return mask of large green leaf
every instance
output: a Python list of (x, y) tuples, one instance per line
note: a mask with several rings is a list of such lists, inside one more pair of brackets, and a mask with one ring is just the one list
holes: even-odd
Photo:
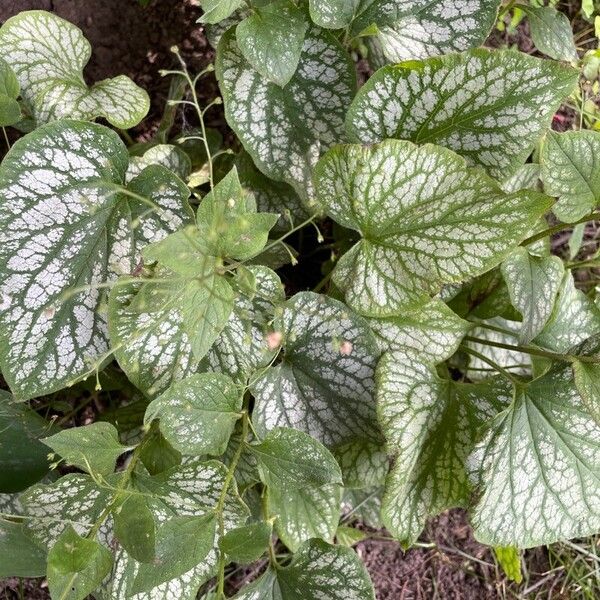
[(547, 128), (562, 99), (570, 93), (577, 80), (577, 71), (555, 62), (537, 59), (519, 52), (478, 50), (417, 62), (409, 62), (380, 69), (362, 88), (348, 111), (347, 130), (351, 137), (361, 142), (372, 143), (388, 138), (409, 139), (418, 143), (433, 143), (448, 147), (462, 155), (472, 163), (484, 166), (493, 176), (504, 178), (525, 162), (534, 144)]
[(552, 132), (548, 133), (542, 148), (541, 157), (541, 175), (546, 192), (559, 198), (553, 210), (558, 218), (566, 222), (574, 222), (588, 214), (600, 203), (600, 164), (598, 157), (600, 150), (600, 132), (582, 130), (559, 134)]
[(131, 448), (120, 445), (117, 429), (111, 424), (106, 422), (96, 422), (85, 426), (66, 429), (43, 439), (44, 443), (60, 456), (69, 464), (91, 473), (105, 476), (114, 472), (117, 458)]
[(151, 165), (158, 165), (163, 166), (176, 174), (185, 182), (189, 176), (192, 168), (191, 160), (187, 155), (180, 147), (168, 144), (158, 144), (148, 149), (142, 156), (131, 156), (129, 165), (126, 176), (127, 181), (129, 181), (137, 176), (147, 167)]
[(160, 419), (160, 430), (172, 446), (183, 454), (190, 455), (198, 455), (205, 454), (220, 455), (224, 453), (236, 422), (241, 417), (242, 396), (232, 380), (227, 375), (216, 373), (205, 373), (194, 375), (175, 383), (163, 394), (151, 402), (146, 411), (145, 422), (149, 423), (156, 418)]
[(156, 530), (154, 516), (144, 497), (136, 495), (130, 495), (112, 513), (114, 525), (114, 535), (120, 544), (132, 558), (141, 562), (150, 562), (156, 557)]
[(120, 193), (128, 160), (126, 149), (115, 132), (95, 124), (72, 121), (60, 121), (39, 128), (17, 142), (0, 165), (0, 271), (1, 287), (0, 314), (1, 362), (4, 376), (18, 398), (27, 399), (63, 388), (92, 371), (108, 348), (105, 315), (98, 309), (105, 296), (97, 286), (121, 273), (130, 273), (140, 259), (140, 248), (176, 229), (188, 218), (187, 188), (163, 167), (151, 166), (128, 185), (131, 193), (145, 196), (147, 202)]
[(95, 540), (80, 537), (72, 527), (68, 527), (60, 536), (48, 555), (47, 579), (51, 597), (63, 600), (83, 600), (98, 588), (104, 578), (111, 570), (113, 559), (111, 552)]
[(346, 302), (357, 311), (370, 316), (390, 316), (423, 304), (446, 283), (459, 282), (484, 272), (501, 262), (511, 249), (529, 233), (538, 219), (551, 205), (552, 199), (530, 190), (505, 195), (496, 183), (480, 170), (468, 168), (466, 162), (452, 151), (432, 145), (418, 146), (408, 141), (389, 140), (367, 147), (356, 145), (342, 146), (329, 151), (316, 168), (316, 183), (321, 204), (329, 216), (342, 225), (360, 232), (362, 239), (341, 258), (332, 279), (345, 294)]
[(319, 538), (331, 543), (334, 537), (340, 517), (342, 489), (338, 484), (317, 487), (307, 486), (299, 488), (282, 485), (270, 486), (267, 491), (267, 508), (270, 517), (276, 517), (275, 526), (278, 537), (288, 548), (294, 552), (298, 550), (301, 544), (312, 538)]
[(341, 302), (310, 292), (304, 292), (296, 295), (285, 304), (282, 315), (275, 323), (276, 333), (280, 334), (284, 353), (281, 363), (269, 369), (251, 388), (256, 402), (253, 413), (253, 422), (260, 436), (276, 426), (286, 426), (302, 430), (329, 446), (359, 437), (378, 440), (373, 393), (373, 378), (378, 352), (375, 341), (365, 321), (353, 313)]
[(29, 534), (21, 523), (5, 520), (0, 517), (0, 578), (15, 577), (40, 577), (46, 575), (46, 551), (34, 542)]
[(331, 545), (319, 540), (310, 540), (301, 547), (288, 566), (276, 569), (270, 569), (256, 581), (245, 588), (235, 596), (235, 600), (299, 600), (375, 600), (375, 595), (367, 571), (354, 552), (350, 549)]
[(303, 10), (299, 8), (290, 0), (277, 0), (264, 6), (255, 8), (251, 15), (244, 19), (236, 28), (236, 36), (239, 47), (244, 57), (261, 76), (282, 87), (288, 83), (293, 76), (299, 63), (304, 43), (304, 37), (309, 27), (309, 23)]
[(472, 327), (470, 323), (460, 318), (441, 300), (435, 298), (423, 306), (406, 311), (394, 316), (369, 319), (369, 324), (375, 335), (381, 351), (396, 351), (413, 350), (419, 353), (425, 358), (435, 363), (443, 362), (455, 353), (462, 339)]
[(384, 355), (378, 366), (378, 408), (383, 431), (386, 437), (389, 451), (395, 455), (395, 465), (387, 480), (382, 510), (384, 525), (407, 546), (417, 539), (425, 525), (426, 519), (452, 507), (467, 505), (471, 492), (466, 467), (466, 461), (474, 446), (479, 428), (510, 401), (510, 386), (503, 380), (492, 380), (475, 384), (462, 384), (439, 378), (433, 366), (422, 361), (419, 355), (397, 352)]
[(557, 364), (541, 377), (516, 389), (512, 404), (493, 421), (490, 432), (480, 444), (473, 458), (473, 467), (480, 472), (480, 497), (472, 517), (477, 539), (490, 545), (503, 546), (532, 547), (574, 537), (582, 537), (597, 532), (600, 526), (600, 426), (593, 421), (576, 390), (569, 365)]
[(311, 180), (312, 169), (321, 152), (344, 138), (344, 120), (346, 109), (355, 94), (355, 70), (341, 46), (327, 33), (312, 26), (307, 34), (297, 70), (288, 84), (283, 88), (266, 80), (245, 61), (237, 46), (233, 31), (226, 32), (219, 44), (216, 69), (225, 104), (225, 113), (228, 122), (260, 170), (275, 180), (290, 183), (303, 199), (314, 197)]
[(523, 315), (523, 321), (520, 336), (521, 343), (528, 343), (539, 334), (552, 314), (554, 303), (564, 275), (564, 268), (562, 260), (558, 257), (554, 256), (539, 257), (531, 255), (525, 248), (518, 248), (509, 255), (502, 265), (502, 273), (506, 282), (513, 306)]
[(332, 454), (319, 442), (304, 432), (288, 428), (279, 427), (270, 431), (260, 443), (250, 445), (249, 449), (256, 457), (259, 465), (262, 469), (264, 478), (269, 486), (272, 482), (275, 487), (279, 484), (287, 485), (296, 488), (300, 488), (304, 486), (322, 486), (328, 484), (342, 484), (342, 477), (340, 469)]
[(342, 471), (344, 485), (346, 489), (351, 488), (360, 489), (376, 487), (383, 484), (389, 468), (389, 461), (385, 450), (382, 444), (362, 439), (355, 439), (335, 447), (332, 451)]
[(0, 391), (0, 466), (0, 493), (10, 493), (22, 491), (38, 481), (48, 472), (50, 465), (48, 458), (48, 448), (39, 440), (58, 429), (27, 406), (20, 404), (14, 404), (11, 396), (4, 391)]
[(125, 75), (102, 81), (88, 88), (83, 77), (83, 70), (91, 55), (91, 47), (78, 27), (46, 11), (25, 11), (7, 20), (0, 29), (0, 55), (14, 70), (21, 86), (22, 95), (32, 108), (37, 121), (42, 124), (55, 119), (70, 118), (88, 120), (103, 117), (116, 127), (126, 129), (137, 125), (148, 112), (150, 105), (148, 94)]

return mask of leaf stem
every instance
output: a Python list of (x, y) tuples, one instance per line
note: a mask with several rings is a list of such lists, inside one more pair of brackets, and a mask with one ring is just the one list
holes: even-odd
[(561, 223), (537, 233), (533, 235), (521, 242), (521, 246), (525, 246), (530, 245), (540, 240), (562, 231), (566, 229), (582, 223), (587, 223), (587, 222), (600, 219), (600, 211), (595, 213), (592, 213), (572, 223)]
[(521, 384), (522, 382), (519, 378), (513, 375), (494, 361), (490, 359), (484, 355), (465, 345), (461, 345), (461, 349), (466, 353), (477, 358), (482, 361), (486, 363), (512, 383), (515, 385)]

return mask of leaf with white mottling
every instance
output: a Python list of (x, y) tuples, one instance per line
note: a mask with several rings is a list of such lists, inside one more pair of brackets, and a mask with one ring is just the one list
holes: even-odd
[(235, 596), (235, 600), (309, 600), (375, 600), (373, 588), (367, 571), (352, 549), (330, 545), (320, 540), (310, 540), (300, 548), (289, 565), (276, 569), (270, 569), (256, 581), (244, 588)]
[(573, 37), (573, 32), (569, 17), (552, 6), (531, 6), (527, 4), (517, 4), (514, 8), (524, 12), (527, 16), (529, 21), (532, 40), (537, 50), (553, 59), (574, 62), (578, 60), (578, 56)]
[(345, 489), (358, 488), (363, 489), (382, 485), (384, 481), (389, 468), (389, 463), (387, 454), (382, 444), (378, 444), (368, 440), (356, 439), (335, 447), (332, 451), (341, 469)]
[(260, 436), (277, 426), (285, 426), (302, 430), (329, 446), (360, 437), (373, 440), (379, 439), (373, 394), (373, 378), (378, 352), (374, 338), (365, 321), (338, 301), (308, 291), (294, 296), (284, 306), (282, 315), (274, 324), (277, 333), (282, 335), (283, 361), (270, 369), (251, 387), (256, 402), (253, 413), (253, 422)]
[(156, 418), (160, 419), (160, 430), (174, 448), (186, 455), (199, 455), (203, 454), (220, 455), (225, 451), (236, 422), (241, 417), (242, 398), (235, 384), (228, 376), (217, 373), (204, 373), (191, 376), (170, 386), (166, 392), (151, 402), (146, 411), (145, 422), (149, 423)]
[(595, 131), (583, 130), (563, 133), (548, 132), (541, 154), (541, 175), (546, 193), (558, 197), (558, 201), (552, 210), (561, 221), (574, 222), (587, 215), (600, 204), (600, 139), (600, 133)]
[(388, 138), (409, 139), (420, 144), (429, 142), (450, 148), (468, 159), (470, 163), (484, 166), (492, 176), (503, 178), (515, 171), (527, 158), (537, 140), (547, 128), (562, 99), (571, 92), (577, 80), (577, 71), (558, 63), (534, 58), (518, 52), (506, 51), (473, 50), (466, 53), (381, 68), (361, 89), (348, 111), (347, 130), (351, 137), (364, 143), (372, 143)]
[(69, 474), (50, 484), (39, 484), (28, 489), (21, 497), (24, 513), (32, 518), (26, 520), (26, 526), (31, 533), (34, 539), (46, 547), (52, 546), (68, 525), (72, 525), (76, 532), (81, 535), (86, 535), (107, 505), (109, 498), (109, 491), (99, 488), (88, 475), (74, 474)]
[(426, 519), (452, 507), (467, 506), (471, 492), (466, 467), (466, 461), (474, 446), (479, 427), (510, 402), (511, 390), (504, 380), (492, 380), (475, 384), (462, 384), (440, 379), (432, 365), (421, 361), (421, 356), (397, 352), (384, 355), (378, 366), (378, 410), (388, 448), (395, 455), (395, 465), (387, 480), (382, 510), (384, 525), (406, 545), (412, 544), (422, 532)]
[(535, 344), (555, 352), (566, 353), (573, 347), (594, 335), (600, 333), (600, 308), (580, 290), (576, 288), (572, 272), (567, 272), (563, 277), (552, 315), (542, 331), (534, 340)]
[(263, 6), (256, 7), (252, 14), (239, 23), (236, 29), (236, 37), (239, 48), (245, 58), (256, 71), (269, 81), (283, 87), (288, 83), (295, 73), (303, 49), (304, 37), (310, 25), (303, 11), (289, 0), (277, 0)]
[(527, 191), (507, 195), (502, 192), (496, 183), (480, 170), (468, 168), (464, 159), (447, 149), (432, 145), (418, 146), (408, 141), (389, 140), (367, 147), (356, 145), (341, 146), (330, 151), (318, 162), (315, 177), (320, 202), (327, 214), (340, 224), (359, 232), (363, 238), (339, 260), (332, 280), (345, 294), (346, 302), (360, 313), (374, 317), (390, 316), (421, 305), (440, 290), (444, 284), (462, 281), (486, 271), (500, 263), (514, 246), (527, 236), (540, 216), (551, 206), (551, 198), (538, 193)]
[(562, 260), (557, 256), (537, 257), (532, 255), (524, 248), (517, 248), (509, 255), (502, 265), (502, 272), (507, 285), (513, 306), (523, 315), (523, 321), (520, 336), (520, 343), (528, 343), (541, 332), (552, 313), (555, 300), (563, 279), (564, 267)]
[(292, 552), (296, 552), (303, 543), (312, 538), (317, 538), (332, 543), (340, 517), (341, 507), (342, 488), (338, 485), (327, 485), (320, 487), (306, 486), (298, 488), (291, 488), (285, 485), (269, 486), (267, 492), (267, 509), (270, 517), (276, 517), (275, 529), (279, 538)]
[(573, 362), (573, 370), (575, 385), (581, 397), (591, 416), (595, 419), (596, 423), (600, 424), (600, 335), (597, 334), (592, 336), (571, 350), (570, 354), (574, 355), (577, 357)]
[(501, 187), (505, 193), (511, 193), (523, 190), (537, 190), (540, 182), (540, 176), (541, 168), (539, 164), (533, 163), (526, 163), (517, 169), (513, 175), (501, 182)]
[(92, 474), (108, 475), (114, 472), (117, 458), (131, 448), (121, 445), (118, 438), (118, 432), (112, 424), (105, 422), (96, 422), (88, 425), (66, 429), (43, 439), (44, 443), (65, 460), (67, 464), (75, 466)]
[(148, 94), (127, 77), (122, 75), (114, 78), (101, 81), (89, 88), (83, 79), (83, 70), (91, 55), (91, 47), (79, 28), (60, 17), (44, 11), (25, 11), (7, 20), (0, 29), (0, 56), (12, 67), (20, 83), (22, 95), (33, 109), (36, 120), (40, 123), (67, 118), (90, 120), (100, 117), (106, 118), (115, 127), (127, 129), (138, 124), (148, 112), (150, 105)]
[(544, 375), (528, 384), (520, 385), (515, 391), (514, 400), (509, 408), (494, 419), (489, 433), (479, 445), (472, 459), (473, 468), (480, 472), (479, 485), (482, 492), (471, 516), (476, 538), (483, 543), (499, 546), (509, 545), (524, 548), (550, 544), (559, 540), (581, 537), (597, 532), (600, 526), (600, 426), (591, 418), (574, 385), (570, 365), (556, 364)]
[(283, 89), (267, 81), (245, 61), (237, 46), (233, 31), (226, 32), (219, 43), (216, 70), (225, 104), (225, 113), (228, 122), (260, 170), (273, 179), (289, 183), (304, 200), (314, 197), (311, 180), (312, 170), (320, 154), (335, 143), (344, 139), (344, 119), (347, 107), (354, 96), (356, 83), (354, 69), (342, 47), (326, 32), (313, 27), (307, 33), (298, 68), (289, 83)]
[(369, 319), (369, 324), (375, 335), (379, 346), (382, 352), (400, 350), (413, 350), (421, 355), (427, 360), (437, 363), (443, 362), (455, 353), (462, 339), (473, 326), (459, 317), (442, 301), (435, 298), (423, 306), (403, 312), (395, 316)]
[(159, 144), (150, 148), (141, 156), (135, 156), (131, 157), (126, 175), (126, 180), (129, 181), (141, 173), (147, 166), (154, 165), (160, 165), (172, 171), (176, 174), (185, 182), (191, 173), (192, 165), (191, 160), (183, 150), (176, 146), (168, 144)]
[(345, 489), (343, 499), (343, 514), (348, 516), (353, 521), (357, 520), (374, 529), (381, 529), (383, 525), (381, 518), (381, 507), (384, 488), (381, 486), (376, 488), (354, 489)]
[(350, 25), (353, 19), (363, 4), (365, 4), (364, 0), (310, 0), (310, 14), (313, 22), (321, 27), (332, 29), (341, 29)]
[(257, 459), (265, 483), (270, 486), (273, 481), (276, 488), (278, 484), (287, 485), (294, 488), (300, 488), (304, 486), (322, 486), (328, 484), (342, 484), (342, 476), (339, 466), (330, 452), (323, 445), (306, 433), (294, 429), (279, 427), (272, 430), (264, 437), (260, 443), (250, 445), (249, 450)]

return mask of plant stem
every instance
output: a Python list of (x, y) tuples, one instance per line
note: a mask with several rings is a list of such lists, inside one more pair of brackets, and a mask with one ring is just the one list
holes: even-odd
[(600, 211), (586, 216), (572, 223), (561, 223), (537, 233), (533, 235), (521, 242), (521, 246), (526, 246), (557, 233), (581, 223), (587, 223), (587, 222), (600, 219)]
[(512, 383), (515, 385), (518, 385), (523, 382), (517, 377), (508, 372), (508, 371), (489, 358), (467, 346), (461, 345), (461, 349), (466, 353), (473, 356), (486, 363)]

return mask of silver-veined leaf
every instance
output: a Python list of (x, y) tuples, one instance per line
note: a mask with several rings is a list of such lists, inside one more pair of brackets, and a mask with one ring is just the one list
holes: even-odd
[(0, 219), (1, 233), (0, 266), (1, 285), (0, 313), (1, 361), (4, 376), (18, 398), (27, 399), (63, 388), (90, 372), (108, 349), (105, 315), (98, 309), (104, 298), (100, 285), (131, 269), (139, 262), (141, 245), (156, 241), (182, 225), (189, 216), (188, 189), (163, 167), (149, 167), (129, 184), (135, 194), (146, 193), (147, 202), (120, 193), (128, 160), (126, 149), (115, 132), (99, 125), (74, 121), (60, 121), (40, 127), (17, 142), (0, 165)]
[(369, 319), (369, 324), (375, 335), (379, 346), (382, 352), (413, 350), (421, 354), (425, 359), (436, 363), (443, 362), (455, 353), (462, 339), (472, 327), (470, 323), (462, 319), (440, 300), (435, 298), (423, 306), (405, 311), (395, 316)]
[(275, 323), (275, 334), (279, 334), (284, 352), (282, 362), (266, 371), (264, 375), (253, 384), (252, 389), (256, 402), (253, 413), (253, 422), (259, 434), (263, 435), (274, 427), (283, 426), (299, 429), (311, 435), (326, 445), (331, 446), (358, 437), (379, 440), (373, 394), (373, 378), (378, 352), (374, 338), (365, 321), (340, 302), (311, 292), (304, 292), (296, 295), (285, 303), (281, 317)]
[(487, 435), (479, 445), (472, 459), (473, 468), (480, 473), (479, 482), (481, 494), (472, 515), (476, 538), (485, 544), (526, 548), (591, 534), (600, 528), (600, 426), (592, 419), (576, 389), (569, 364), (556, 364), (545, 374), (528, 384), (520, 385), (515, 391), (511, 406), (495, 418)]
[(183, 181), (187, 181), (192, 169), (192, 164), (190, 159), (186, 153), (178, 146), (167, 144), (158, 144), (148, 149), (142, 156), (131, 156), (126, 176), (126, 180), (129, 181), (141, 173), (147, 167), (151, 165), (161, 165), (177, 174)]
[(502, 273), (506, 282), (513, 306), (523, 315), (523, 321), (520, 336), (520, 343), (528, 343), (539, 334), (550, 317), (553, 309), (555, 300), (563, 279), (564, 269), (562, 260), (555, 256), (539, 257), (531, 255), (525, 248), (520, 247), (514, 250), (507, 258), (502, 265)]
[(370, 488), (382, 485), (389, 469), (389, 463), (387, 454), (382, 444), (375, 443), (369, 440), (355, 439), (335, 447), (332, 451), (341, 469), (345, 489), (359, 489)]
[(160, 429), (167, 440), (175, 449), (186, 455), (200, 455), (204, 454), (219, 455), (224, 453), (236, 422), (241, 417), (242, 398), (238, 389), (229, 376), (218, 373), (203, 373), (191, 376), (171, 385), (167, 391), (151, 402), (146, 411), (145, 422), (149, 423), (156, 418), (160, 419)]
[(471, 492), (466, 465), (467, 459), (474, 446), (479, 428), (511, 401), (511, 387), (503, 380), (494, 380), (473, 384), (463, 384), (439, 378), (433, 366), (414, 354), (397, 352), (384, 355), (378, 366), (378, 407), (380, 419), (389, 450), (395, 455), (395, 465), (387, 479), (382, 509), (384, 525), (406, 545), (412, 544), (422, 532), (427, 518), (452, 507), (467, 506)]
[(344, 140), (344, 120), (346, 108), (354, 96), (356, 83), (354, 69), (342, 47), (326, 32), (312, 26), (307, 34), (297, 70), (288, 84), (283, 88), (266, 80), (245, 61), (236, 43), (233, 30), (224, 34), (219, 44), (216, 69), (225, 104), (225, 113), (228, 122), (259, 169), (272, 179), (289, 183), (304, 200), (314, 197), (311, 179), (313, 167), (321, 153), (335, 143)]
[(33, 110), (37, 123), (45, 123), (53, 120), (67, 118), (90, 120), (100, 117), (106, 118), (115, 127), (127, 129), (138, 124), (148, 112), (150, 105), (148, 94), (130, 79), (123, 75), (102, 81), (88, 88), (83, 77), (83, 70), (91, 55), (91, 47), (79, 28), (60, 17), (44, 11), (25, 11), (7, 20), (0, 29), (0, 57), (7, 61), (14, 71), (21, 86), (21, 93)]
[(477, 50), (418, 62), (413, 61), (380, 69), (361, 89), (348, 111), (347, 128), (349, 135), (357, 141), (370, 144), (388, 138), (409, 139), (417, 143), (433, 143), (450, 148), (468, 159), (470, 163), (485, 167), (493, 177), (504, 178), (524, 163), (534, 144), (547, 128), (562, 99), (571, 92), (577, 80), (577, 71), (555, 62), (530, 57), (520, 52)]
[(347, 303), (360, 313), (371, 316), (389, 316), (422, 305), (445, 284), (463, 281), (488, 270), (499, 263), (517, 243), (527, 236), (539, 218), (553, 204), (550, 198), (531, 190), (505, 195), (495, 182), (480, 170), (469, 168), (464, 159), (447, 149), (432, 145), (418, 146), (408, 141), (389, 140), (373, 146), (348, 145), (332, 149), (319, 162), (315, 175), (320, 202), (327, 214), (340, 224), (359, 232), (363, 238), (340, 259), (333, 276), (334, 283), (344, 292)]
[(320, 487), (308, 486), (297, 488), (283, 484), (267, 487), (267, 509), (270, 517), (276, 517), (275, 529), (280, 540), (293, 552), (297, 551), (302, 544), (310, 539), (317, 538), (332, 543), (340, 518), (341, 508), (342, 488), (338, 485), (325, 485)]
[(368, 573), (352, 549), (331, 545), (319, 540), (309, 540), (294, 555), (292, 562), (288, 566), (276, 569), (270, 569), (256, 581), (243, 589), (235, 596), (235, 600), (318, 600), (376, 600)]
[(561, 133), (548, 132), (542, 148), (541, 157), (541, 175), (546, 193), (558, 197), (558, 201), (552, 210), (561, 221), (574, 222), (588, 214), (600, 203), (600, 161), (598, 157), (600, 153), (600, 133), (595, 131), (583, 130)]

